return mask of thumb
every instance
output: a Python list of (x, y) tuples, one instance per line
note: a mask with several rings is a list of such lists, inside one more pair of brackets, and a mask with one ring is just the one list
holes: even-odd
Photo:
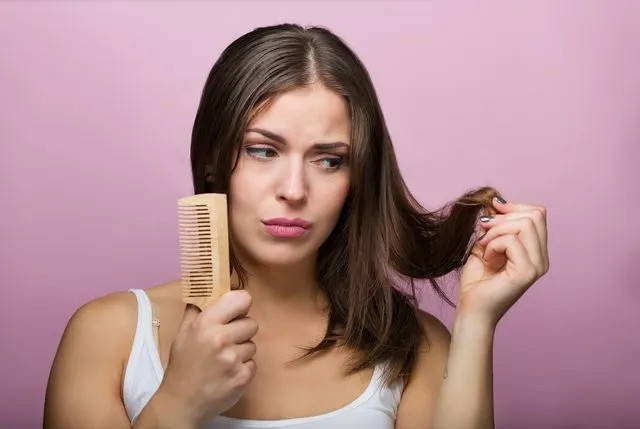
[(187, 303), (183, 315), (181, 325), (181, 329), (185, 329), (182, 327), (190, 326), (195, 320), (201, 312), (200, 308), (193, 304)]

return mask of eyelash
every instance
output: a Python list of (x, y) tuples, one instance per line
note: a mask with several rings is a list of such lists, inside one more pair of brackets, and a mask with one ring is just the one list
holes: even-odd
[[(333, 161), (339, 161), (339, 164), (336, 166), (325, 169), (331, 171), (336, 171), (343, 167), (345, 163), (345, 158), (341, 156), (332, 157), (328, 158), (327, 157), (319, 159), (318, 161), (330, 160)], [(275, 150), (269, 147), (245, 147), (245, 150), (249, 156), (251, 156), (255, 158), (264, 160), (264, 158), (258, 157), (254, 155), (252, 151), (271, 151), (276, 152)]]

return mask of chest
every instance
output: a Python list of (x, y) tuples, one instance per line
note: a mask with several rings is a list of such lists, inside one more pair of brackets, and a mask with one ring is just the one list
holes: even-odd
[(237, 403), (222, 415), (230, 417), (249, 419), (261, 419), (274, 420), (313, 416), (337, 410), (351, 403), (363, 393), (371, 381), (373, 370), (367, 369), (347, 377), (342, 373), (349, 355), (341, 350), (333, 350), (316, 357), (291, 364), (286, 363), (300, 355), (291, 344), (268, 344), (256, 339), (257, 351), (254, 359), (257, 363), (258, 371), (245, 393)]
[[(341, 408), (351, 403), (363, 393), (372, 381), (373, 369), (369, 368), (346, 377), (344, 373), (348, 361), (354, 357), (353, 352), (341, 347), (292, 363), (288, 363), (303, 354), (303, 347), (313, 346), (323, 337), (325, 326), (321, 321), (298, 324), (295, 328), (291, 324), (286, 327), (258, 320), (261, 327), (252, 340), (256, 345), (256, 353), (254, 357), (258, 370), (240, 400), (221, 415), (229, 417), (247, 419), (273, 420), (303, 417), (324, 414)], [(179, 328), (180, 312), (173, 314), (165, 312), (158, 331), (159, 353), (162, 365), (165, 370), (169, 357), (171, 344)]]

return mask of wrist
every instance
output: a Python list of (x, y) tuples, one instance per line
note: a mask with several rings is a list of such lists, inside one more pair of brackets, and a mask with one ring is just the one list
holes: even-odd
[(454, 320), (454, 329), (470, 329), (478, 331), (482, 331), (491, 334), (495, 333), (498, 321), (486, 315), (477, 314), (465, 311), (463, 307), (459, 307)]
[(149, 428), (158, 429), (198, 429), (197, 419), (174, 396), (165, 389), (159, 388), (151, 398), (138, 417), (135, 422), (134, 429), (145, 429)]
[(169, 391), (161, 384), (159, 389), (157, 391), (157, 403), (163, 411), (163, 417), (173, 422), (169, 427), (173, 428), (190, 429), (194, 429), (198, 427), (198, 419), (181, 397), (177, 396), (173, 392)]
[(475, 310), (462, 300), (458, 304), (454, 321), (462, 324), (466, 324), (483, 327), (487, 329), (495, 330), (500, 319), (499, 317)]

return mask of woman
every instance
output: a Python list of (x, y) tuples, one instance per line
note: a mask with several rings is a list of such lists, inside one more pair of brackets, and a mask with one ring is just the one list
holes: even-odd
[[(411, 195), (401, 177), (378, 100), (366, 69), (342, 40), (324, 28), (287, 24), (258, 28), (234, 41), (214, 64), (203, 91), (192, 134), (191, 159), (195, 194), (211, 192), (228, 194), (231, 268), (239, 284), (203, 313), (181, 302), (179, 279), (146, 290), (132, 289), (97, 298), (78, 309), (69, 321), (52, 366), (45, 404), (45, 427), (225, 428), (286, 427), (290, 428), (355, 427), (408, 429), (413, 428), (493, 428), (492, 343), (495, 327), (508, 308), (548, 269), (545, 208), (504, 202), (493, 188), (480, 188), (461, 197), (445, 211), (427, 212)], [(460, 276), (461, 289), (452, 336), (436, 317), (418, 309), (413, 278), (426, 279), (451, 306), (435, 279), (452, 271)], [(392, 286), (392, 276), (409, 281), (411, 294)], [(494, 214), (488, 222), (478, 222), (479, 214)], [(485, 230), (484, 238), (474, 237), (478, 230)]]

